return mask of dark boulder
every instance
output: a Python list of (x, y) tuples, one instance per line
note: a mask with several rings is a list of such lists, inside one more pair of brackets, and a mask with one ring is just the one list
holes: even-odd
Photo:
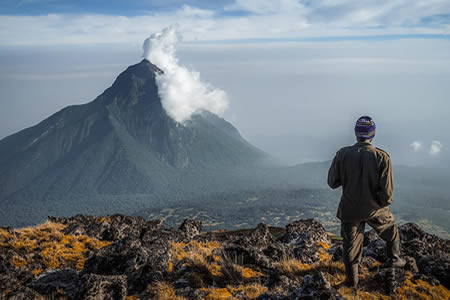
[(306, 275), (303, 280), (301, 286), (294, 291), (289, 297), (289, 299), (309, 299), (313, 300), (318, 299), (345, 299), (337, 290), (332, 287), (321, 272), (311, 275)]
[[(317, 262), (320, 260), (320, 252), (319, 252), (321, 245), (330, 245), (331, 241), (328, 236), (324, 228), (320, 223), (313, 219), (308, 219), (304, 220), (299, 220), (291, 223), (286, 226), (286, 233), (280, 240), (285, 246), (282, 252), (287, 253), (288, 258), (295, 258), (299, 260), (303, 263), (307, 263), (309, 264)], [(276, 257), (280, 255), (279, 249), (271, 249), (272, 252), (271, 257)]]
[(293, 251), (294, 247), (278, 242), (274, 242), (263, 251), (263, 253), (274, 261), (278, 261), (277, 262), (291, 258), (294, 256)]
[(260, 295), (260, 296), (255, 299), (257, 300), (287, 300), (286, 297), (278, 295), (271, 293), (267, 292)]
[[(34, 290), (30, 288), (26, 287), (20, 287), (20, 288), (8, 294), (7, 300), (46, 300), (46, 298), (45, 298)], [(0, 299), (4, 299), (2, 298), (0, 297)]]
[(53, 295), (59, 290), (64, 290), (67, 299), (79, 299), (80, 293), (81, 281), (77, 272), (71, 269), (60, 269), (56, 270), (52, 270), (41, 273), (38, 277), (33, 280), (28, 286), (36, 291), (42, 295), (47, 296)]
[(303, 220), (299, 220), (291, 223), (286, 226), (286, 235), (282, 237), (282, 242), (290, 244), (303, 245), (307, 246), (315, 244), (322, 242), (326, 244), (330, 244), (331, 242), (324, 228), (320, 223), (313, 219), (307, 219)]
[(208, 292), (203, 290), (193, 288), (189, 287), (177, 288), (175, 286), (175, 294), (178, 296), (183, 297), (187, 299), (206, 299)]
[(121, 215), (122, 214), (117, 214), (104, 217), (92, 216), (78, 214), (70, 218), (54, 217), (48, 217), (48, 220), (55, 222), (61, 223), (67, 226), (63, 231), (64, 233), (74, 235), (87, 235), (102, 240), (118, 240), (126, 237), (131, 238), (139, 238), (143, 230), (145, 230), (149, 227), (155, 226), (153, 223), (145, 221), (142, 217)]
[(377, 239), (372, 239), (363, 250), (363, 256), (368, 256), (373, 258), (377, 260), (382, 263), (386, 262), (387, 261), (386, 248), (386, 242), (379, 238), (375, 238)]
[(231, 244), (223, 249), (223, 256), (227, 259), (238, 262), (238, 264), (247, 265), (256, 265), (264, 269), (273, 269), (273, 261), (261, 251), (256, 248), (237, 245), (235, 244)]
[(266, 224), (260, 223), (256, 228), (251, 231), (246, 235), (234, 242), (235, 243), (242, 246), (251, 247), (261, 251), (266, 249), (273, 243), (274, 239), (272, 235), (269, 230), (268, 226)]
[(372, 229), (368, 231), (364, 234), (363, 246), (366, 247), (370, 243), (375, 240), (379, 240), (380, 238), (374, 229)]
[(202, 232), (202, 222), (198, 220), (190, 219), (185, 219), (181, 225), (180, 225), (179, 229), (184, 235), (188, 241), (193, 239), (196, 236), (200, 235)]
[(123, 239), (101, 249), (95, 253), (86, 261), (83, 273), (91, 273), (103, 275), (126, 275), (129, 291), (131, 293), (142, 291), (147, 285), (155, 280), (160, 279), (167, 270), (168, 266), (168, 245), (163, 243), (159, 244), (153, 244), (154, 248), (143, 246), (140, 240), (134, 239)]
[(81, 278), (84, 284), (84, 288), (83, 295), (82, 299), (88, 300), (105, 299), (118, 300), (122, 300), (126, 299), (127, 293), (127, 278), (123, 275), (109, 276), (93, 274), (86, 274)]
[(407, 255), (415, 258), (419, 272), (425, 275), (434, 277), (440, 281), (446, 288), (450, 288), (450, 240), (445, 240), (434, 235), (425, 232), (417, 225), (412, 223), (408, 223), (399, 227), (402, 243), (402, 252)]

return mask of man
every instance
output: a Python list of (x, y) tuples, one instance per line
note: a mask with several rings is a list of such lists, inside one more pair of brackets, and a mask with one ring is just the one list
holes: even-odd
[(394, 267), (403, 267), (406, 263), (400, 256), (400, 240), (398, 228), (389, 207), (393, 200), (393, 177), (390, 157), (384, 150), (374, 147), (371, 143), (376, 131), (375, 122), (369, 116), (362, 116), (357, 121), (355, 127), (355, 134), (358, 142), (352, 146), (345, 147), (339, 150), (334, 158), (328, 173), (328, 185), (334, 189), (342, 186), (343, 192), (337, 213), (337, 217), (341, 220), (341, 234), (343, 238), (343, 256), (347, 277), (346, 284), (356, 289), (358, 282), (358, 266), (361, 260), (365, 227), (365, 223), (369, 224), (387, 244), (388, 265)]

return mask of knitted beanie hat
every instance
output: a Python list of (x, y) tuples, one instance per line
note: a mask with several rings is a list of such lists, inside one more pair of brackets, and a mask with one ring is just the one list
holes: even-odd
[(376, 130), (376, 125), (372, 118), (368, 116), (361, 116), (357, 121), (355, 127), (355, 134), (357, 138), (360, 138), (371, 139), (375, 136)]

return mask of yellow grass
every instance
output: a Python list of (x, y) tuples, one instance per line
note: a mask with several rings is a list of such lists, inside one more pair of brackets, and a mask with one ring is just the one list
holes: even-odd
[(309, 271), (314, 267), (310, 264), (303, 264), (300, 260), (296, 259), (285, 259), (279, 262), (279, 266), (283, 273), (292, 274), (296, 275), (306, 273), (304, 272)]
[(450, 299), (450, 291), (441, 285), (437, 286), (433, 286), (426, 282), (422, 280), (417, 280), (413, 281), (412, 275), (408, 274), (406, 281), (406, 285), (405, 285), (397, 290), (397, 299), (401, 300), (414, 299), (430, 300), (439, 299)]
[(201, 270), (211, 276), (218, 276), (222, 275), (219, 263), (221, 261), (214, 258), (213, 251), (220, 247), (220, 242), (207, 242), (203, 243), (194, 240), (188, 243), (172, 243), (170, 251), (171, 253), (172, 261), (169, 262), (168, 269), (170, 273), (173, 269), (173, 264), (177, 262), (185, 259), (188, 261), (188, 265), (198, 270)]
[[(0, 239), (3, 241), (4, 247), (10, 247), (20, 252), (31, 253), (35, 251), (39, 251), (43, 265), (48, 268), (54, 269), (62, 267), (71, 267), (75, 269), (80, 270), (84, 267), (84, 263), (89, 253), (94, 250), (99, 249), (112, 243), (108, 241), (101, 241), (85, 236), (73, 236), (64, 234), (62, 231), (66, 226), (62, 224), (48, 221), (44, 223), (33, 227), (20, 228), (14, 231), (15, 235), (10, 234), (4, 230), (0, 230)], [(23, 258), (15, 256), (11, 261), (15, 266), (20, 267), (30, 263)]]
[(321, 241), (319, 241), (318, 243), (318, 247), (319, 246), (325, 249), (328, 249), (332, 246)]
[(264, 276), (264, 274), (260, 272), (254, 270), (250, 268), (244, 268), (246, 267), (242, 268), (241, 273), (243, 278), (248, 278), (246, 279), (253, 278), (260, 278), (258, 277)]
[(232, 298), (232, 294), (230, 292), (227, 288), (203, 288), (205, 289), (200, 289), (209, 293), (208, 294), (206, 297), (206, 300), (228, 300)]
[(43, 270), (39, 269), (35, 269), (37, 270), (32, 270), (32, 273), (36, 276), (40, 274)]
[(20, 267), (24, 266), (28, 264), (27, 260), (22, 257), (16, 256), (15, 255), (12, 259), (12, 264), (16, 266), (16, 267)]
[(255, 299), (261, 295), (262, 294), (268, 291), (268, 288), (260, 284), (254, 283), (253, 284), (247, 285), (241, 285), (236, 287), (228, 286), (227, 289), (233, 294), (243, 291), (248, 298), (251, 299)]
[(147, 287), (147, 291), (153, 296), (152, 299), (159, 300), (186, 300), (186, 298), (182, 297), (176, 295), (175, 292), (169, 283), (165, 282), (157, 282), (157, 283), (150, 285)]
[(220, 243), (215, 241), (211, 242), (206, 242), (204, 243), (193, 240), (192, 242), (186, 243), (180, 242), (182, 243), (172, 243), (171, 248), (172, 254), (174, 259), (179, 261), (185, 258), (191, 258), (192, 255), (199, 255), (205, 257), (211, 256), (214, 250), (220, 248)]

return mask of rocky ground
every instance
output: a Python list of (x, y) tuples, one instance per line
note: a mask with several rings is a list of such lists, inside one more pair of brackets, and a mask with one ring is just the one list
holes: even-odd
[(50, 217), (46, 223), (33, 227), (14, 230), (10, 228), (0, 228), (0, 299), (253, 299), (269, 300), (294, 299), (450, 299), (450, 242), (425, 232), (415, 224), (410, 223), (400, 226), (402, 250), (409, 262), (404, 269), (384, 268), (383, 264), (386, 260), (383, 241), (372, 231), (366, 233), (358, 295), (344, 285), (345, 274), (342, 259), (342, 249), (339, 237), (327, 233), (321, 224), (312, 219), (300, 220), (290, 223), (285, 228), (269, 227), (263, 223), (251, 230), (202, 232), (202, 222), (187, 219), (178, 229), (164, 227), (160, 220), (146, 221), (142, 218), (119, 215), (103, 217), (78, 215), (71, 218)]

